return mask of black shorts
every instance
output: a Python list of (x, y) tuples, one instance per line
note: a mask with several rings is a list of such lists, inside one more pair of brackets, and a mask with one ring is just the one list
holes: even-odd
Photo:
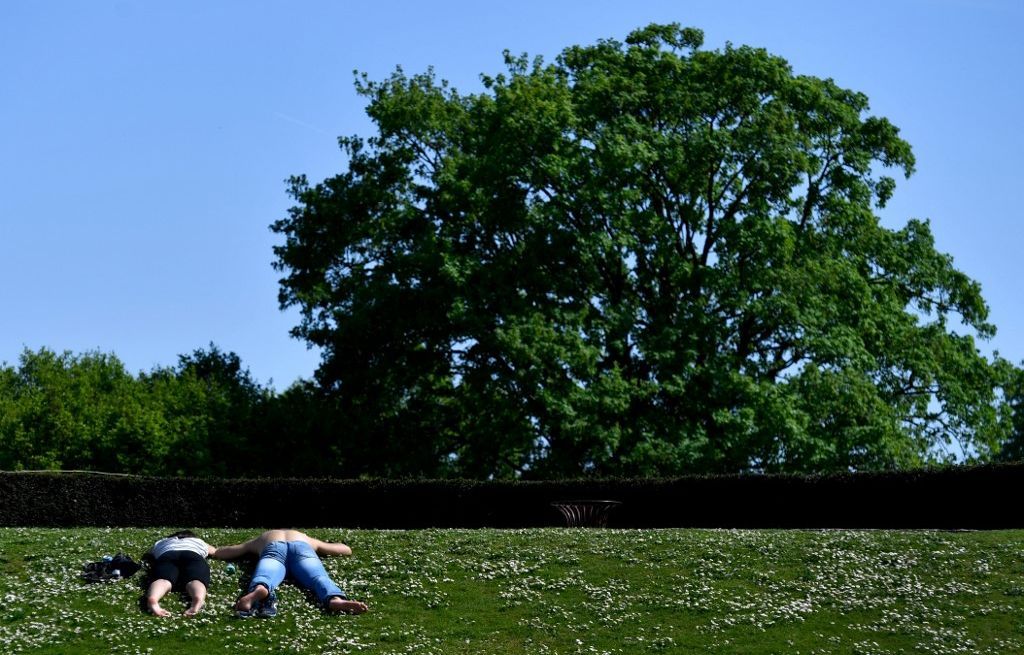
[(154, 561), (150, 576), (152, 580), (161, 579), (168, 580), (176, 588), (183, 588), (189, 582), (195, 580), (202, 582), (208, 588), (210, 584), (210, 568), (205, 558), (191, 551), (169, 551)]

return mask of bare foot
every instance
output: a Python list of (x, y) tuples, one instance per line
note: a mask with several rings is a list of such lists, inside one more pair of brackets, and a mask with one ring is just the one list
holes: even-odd
[(364, 613), (368, 611), (368, 606), (363, 602), (344, 599), (336, 596), (330, 599), (328, 605), (329, 611), (356, 615)]
[(170, 612), (162, 608), (159, 604), (158, 599), (152, 598), (147, 598), (147, 602), (146, 604), (149, 611), (156, 616), (161, 617), (165, 617), (170, 616)]
[(200, 601), (194, 603), (184, 612), (184, 616), (194, 616), (200, 612), (205, 604), (201, 599)]
[(234, 609), (240, 612), (249, 612), (255, 602), (265, 599), (269, 594), (269, 590), (262, 585), (257, 585), (253, 590), (239, 598), (236, 602)]

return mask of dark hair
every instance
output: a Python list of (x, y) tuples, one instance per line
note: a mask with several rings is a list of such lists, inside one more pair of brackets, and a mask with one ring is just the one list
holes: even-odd
[(167, 538), (176, 538), (180, 539), (187, 538), (198, 538), (192, 531), (188, 530), (182, 530), (169, 535), (168, 534)]

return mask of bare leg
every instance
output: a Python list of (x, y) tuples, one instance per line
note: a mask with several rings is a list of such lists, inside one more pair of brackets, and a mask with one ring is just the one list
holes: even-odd
[(332, 612), (351, 614), (361, 614), (368, 611), (368, 606), (363, 602), (344, 599), (336, 596), (330, 599), (328, 603), (328, 610)]
[(184, 613), (185, 616), (194, 616), (204, 607), (207, 590), (206, 586), (201, 582), (197, 580), (193, 580), (187, 584), (186, 589), (191, 600), (191, 604)]
[(159, 601), (172, 589), (172, 583), (164, 579), (157, 579), (152, 582), (147, 591), (146, 604), (148, 610), (156, 616), (165, 617), (171, 614), (167, 611), (160, 606)]
[(236, 611), (241, 611), (246, 612), (250, 611), (254, 603), (262, 600), (269, 596), (269, 590), (261, 584), (253, 588), (253, 590), (239, 598), (234, 607)]

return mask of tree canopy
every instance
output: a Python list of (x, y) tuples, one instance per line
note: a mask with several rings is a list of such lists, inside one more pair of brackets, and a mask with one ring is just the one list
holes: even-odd
[(0, 363), (0, 470), (75, 469), (143, 474), (232, 477), (245, 476), (355, 476), (367, 469), (366, 463), (335, 449), (340, 426), (331, 400), (311, 384), (301, 382), (279, 394), (257, 385), (234, 352), (225, 353), (213, 345), (180, 357), (177, 368), (161, 367), (132, 376), (116, 356), (98, 352), (80, 353), (24, 350), (16, 367)]
[(825, 79), (796, 74), (784, 59), (750, 46), (703, 50), (700, 30), (653, 24), (625, 38), (566, 48), (552, 64), (506, 53), (506, 71), (483, 79), (483, 91), (463, 95), (429, 72), (356, 82), (377, 134), (338, 140), (348, 160), (344, 171), (315, 185), (298, 175), (289, 184), (297, 205), (272, 228), (285, 239), (276, 250), (282, 306), (298, 306), (303, 317), (293, 333), (324, 350), (316, 380), (329, 392), (349, 429), (339, 449), (374, 454), (381, 474), (496, 476), (581, 474), (636, 475), (749, 471), (824, 471), (917, 466), (943, 457), (952, 444), (979, 458), (991, 454), (1010, 429), (999, 387), (1012, 367), (981, 355), (975, 341), (994, 334), (979, 287), (935, 248), (928, 221), (913, 219), (898, 229), (886, 228), (875, 213), (893, 195), (896, 177), (914, 172), (912, 149), (887, 119), (870, 115), (868, 98)]

